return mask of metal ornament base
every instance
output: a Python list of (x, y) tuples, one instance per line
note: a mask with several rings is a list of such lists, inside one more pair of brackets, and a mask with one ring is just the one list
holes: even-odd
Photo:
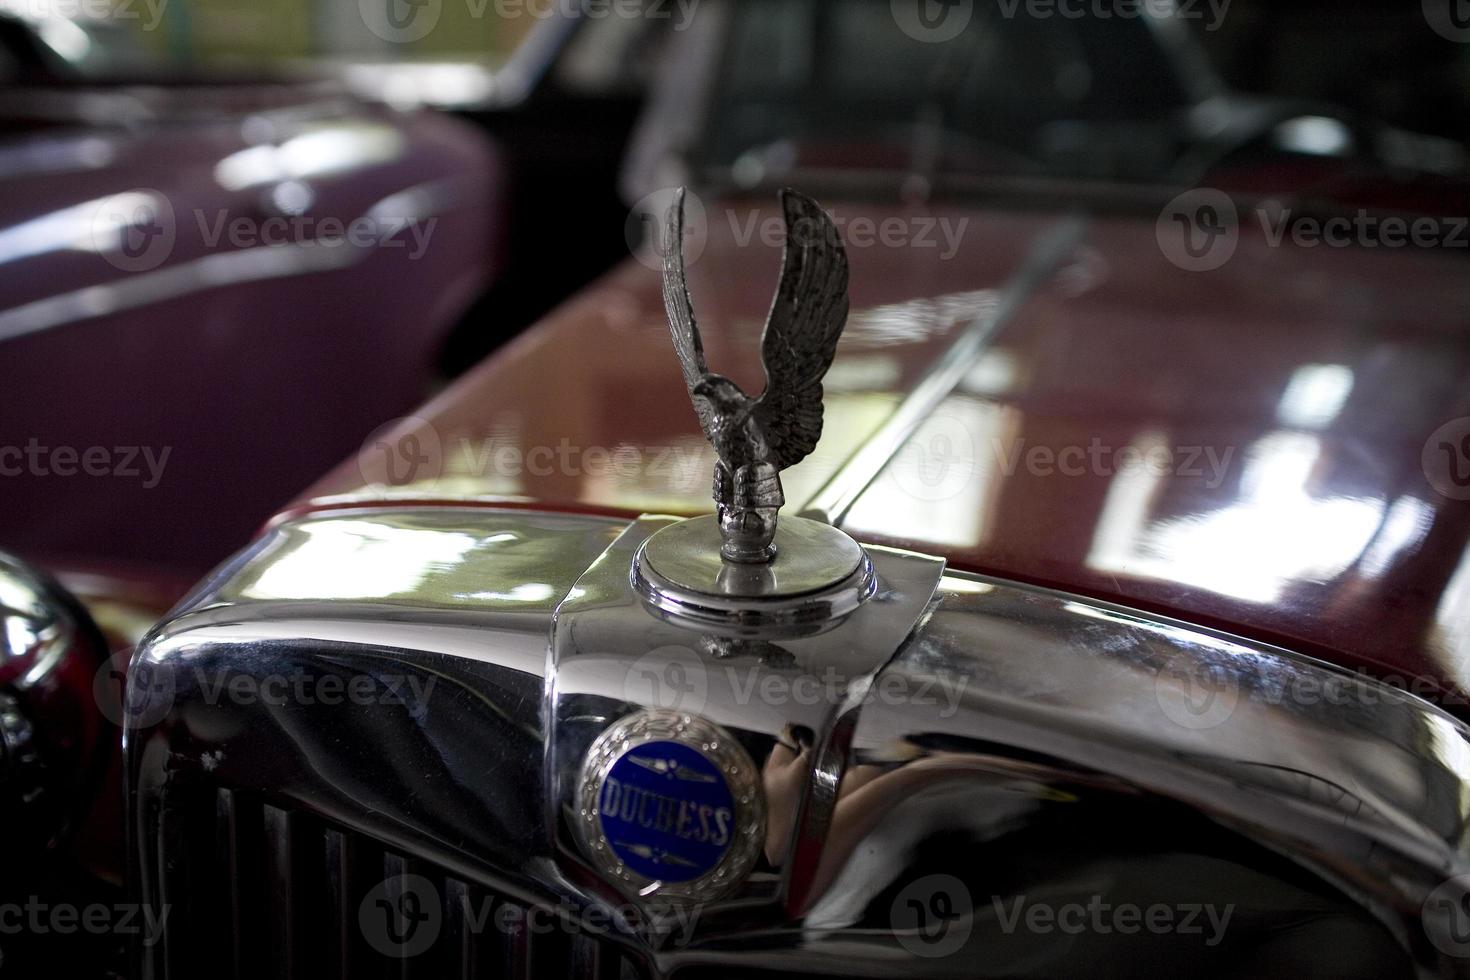
[(731, 562), (721, 558), (721, 533), (715, 516), (685, 520), (656, 532), (640, 546), (633, 561), (632, 578), (635, 590), (655, 610), (676, 621), (741, 635), (763, 635), (773, 632), (812, 632), (843, 618), (874, 594), (877, 583), (872, 564), (862, 547), (845, 532), (824, 523), (797, 517), (782, 517), (775, 535), (776, 556), (763, 565)]

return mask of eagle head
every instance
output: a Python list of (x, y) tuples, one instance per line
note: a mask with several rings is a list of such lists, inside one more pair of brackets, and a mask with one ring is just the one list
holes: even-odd
[(692, 394), (708, 401), (715, 410), (716, 414), (737, 422), (743, 422), (744, 418), (749, 415), (753, 407), (753, 402), (734, 382), (720, 375), (710, 374), (702, 379), (691, 389)]

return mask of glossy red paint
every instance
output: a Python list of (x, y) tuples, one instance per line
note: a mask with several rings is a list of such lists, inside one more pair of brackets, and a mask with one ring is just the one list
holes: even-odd
[[(1420, 463), (1428, 438), (1442, 424), (1470, 414), (1470, 282), (1462, 256), (1414, 249), (1312, 248), (1272, 243), (1254, 214), (1246, 213), (1233, 257), (1213, 271), (1185, 272), (1171, 263), (1158, 244), (1153, 216), (1089, 218), (1078, 246), (1033, 293), (841, 521), (858, 537), (942, 554), (958, 567), (1087, 594), (1273, 642), (1399, 681), (1461, 712), (1470, 674), (1470, 505), (1435, 491)], [(709, 458), (669, 348), (656, 270), (630, 261), (316, 486), (303, 502), (311, 505), (393, 498), (500, 500), (621, 512), (707, 510)], [(830, 479), (1013, 274), (1036, 235), (1059, 220), (1055, 215), (988, 210), (894, 210), (835, 202), (851, 252), (854, 314), (828, 384), (827, 433), (814, 457), (788, 472), (787, 495), (793, 510)], [(753, 204), (735, 199), (711, 206), (708, 242), (691, 266), (691, 286), (712, 367), (758, 389), (758, 334), (779, 264), (775, 241), (741, 243)], [(930, 217), (962, 229), (953, 255), (904, 242), (857, 244), (851, 218), (903, 218), (909, 235)]]
[[(333, 497), (474, 498), (584, 506), (604, 511), (698, 513), (709, 509), (711, 450), (700, 433), (672, 353), (657, 270), (632, 260), (569, 302), (415, 414), (398, 431), (367, 437), (362, 451), (308, 491), (306, 501)], [(935, 212), (879, 212), (871, 206), (837, 206), (837, 220), (934, 217), (925, 247), (883, 244), (851, 248), (853, 313), (828, 380), (825, 434), (814, 455), (783, 477), (792, 504), (815, 492), (889, 414), (969, 321), (995, 307), (999, 291), (1022, 263), (1025, 243), (1055, 221), (1054, 217), (1006, 213), (942, 215), (959, 242), (947, 245)], [(773, 199), (710, 204), (706, 240), (692, 228), (688, 257), (690, 284), (710, 364), (753, 392), (761, 387), (758, 341), (780, 266), (780, 216)]]
[[(1430, 680), (1461, 698), (1470, 678), (1470, 503), (1437, 493), (1420, 464), (1428, 440), (1441, 425), (1470, 414), (1470, 283), (1462, 256), (1398, 250), (1273, 247), (1247, 216), (1236, 254), (1218, 270), (1186, 274), (1167, 262), (1148, 222), (1123, 219), (1092, 222), (1083, 247), (1086, 289), (1054, 277), (992, 346), (992, 356), (1007, 361), (1013, 374), (1004, 388), (956, 394), (856, 506), (845, 524), (859, 536), (941, 551), (955, 564), (1110, 599), (1267, 640), (1402, 681)], [(975, 439), (949, 462), (962, 468), (958, 481), (933, 480), (939, 441), (956, 433), (945, 412)], [(1107, 456), (1096, 466), (1090, 451), (1095, 442), (1116, 451), (1134, 447), (1146, 462), (1126, 469)], [(1079, 468), (1076, 449), (1090, 450)]]

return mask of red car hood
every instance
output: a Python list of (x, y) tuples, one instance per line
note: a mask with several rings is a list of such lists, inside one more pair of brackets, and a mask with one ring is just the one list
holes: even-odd
[[(1070, 218), (993, 210), (908, 210), (837, 204), (851, 259), (853, 314), (827, 382), (826, 432), (817, 453), (785, 475), (788, 509), (820, 508), (861, 538), (945, 555), (954, 566), (1101, 597), (1265, 640), (1388, 677), (1441, 700), (1470, 688), (1470, 507), (1431, 469), (1440, 427), (1470, 414), (1470, 277), (1462, 256), (1423, 251), (1274, 245), (1247, 221), (1232, 259), (1210, 272), (1182, 272), (1162, 252), (1150, 217)], [(631, 261), (457, 384), (413, 419), (373, 434), (359, 454), (310, 491), (309, 506), (374, 497), (495, 501), (576, 509), (692, 513), (708, 510), (711, 452), (701, 436), (670, 346), (656, 269)], [(758, 391), (759, 331), (780, 266), (775, 207), (730, 200), (710, 209), (708, 240), (690, 268), (691, 288), (711, 367)]]

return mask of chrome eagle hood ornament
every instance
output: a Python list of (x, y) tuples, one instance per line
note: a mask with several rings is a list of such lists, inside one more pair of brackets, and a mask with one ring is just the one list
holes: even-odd
[(719, 455), (714, 474), (714, 495), (722, 543), (720, 553), (727, 561), (761, 564), (774, 558), (777, 512), (785, 502), (779, 472), (805, 458), (815, 447), (823, 429), (823, 379), (831, 363), (848, 314), (849, 264), (835, 224), (814, 200), (789, 188), (779, 193), (787, 232), (781, 274), (763, 335), (761, 351), (767, 386), (758, 399), (750, 397), (728, 378), (708, 370), (688, 288), (683, 256), (684, 190), (680, 188), (669, 212), (663, 274), (664, 297), (673, 341), (701, 428)]

